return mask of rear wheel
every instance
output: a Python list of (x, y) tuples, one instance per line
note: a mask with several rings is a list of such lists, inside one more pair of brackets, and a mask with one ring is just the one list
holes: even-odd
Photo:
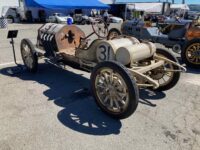
[(122, 65), (116, 62), (110, 61), (106, 61), (98, 64), (94, 69), (91, 75), (91, 78), (92, 92), (97, 104), (104, 112), (113, 117), (120, 119), (126, 118), (130, 116), (136, 110), (138, 103), (139, 95), (138, 88), (135, 81), (131, 76), (131, 75), (126, 68)]
[[(151, 77), (159, 83), (159, 88), (156, 90), (161, 91), (163, 91), (168, 90), (172, 88), (176, 85), (180, 78), (180, 72), (175, 72), (172, 70), (180, 70), (180, 68), (179, 67), (172, 64), (166, 63), (164, 65), (160, 67), (153, 70), (152, 71)], [(179, 63), (177, 59), (173, 55), (172, 53), (166, 50), (162, 49), (157, 49), (156, 54), (159, 56), (169, 59), (174, 62)]]
[(23, 39), (21, 42), (21, 54), (23, 61), (25, 65), (28, 70), (29, 71), (33, 73), (37, 71), (38, 67), (38, 58), (36, 52), (32, 43), (29, 39)]
[(190, 41), (185, 45), (185, 46), (181, 53), (181, 56), (184, 63), (186, 63), (187, 66), (194, 68), (200, 68), (200, 39), (194, 39)]

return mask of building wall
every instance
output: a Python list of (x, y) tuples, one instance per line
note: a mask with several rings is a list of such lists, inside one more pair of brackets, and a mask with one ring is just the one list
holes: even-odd
[(19, 0), (0, 0), (0, 17), (2, 14), (2, 10), (3, 6), (19, 6)]

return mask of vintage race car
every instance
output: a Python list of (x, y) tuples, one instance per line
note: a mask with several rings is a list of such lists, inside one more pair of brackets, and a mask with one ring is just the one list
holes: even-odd
[(128, 21), (124, 22), (121, 26), (121, 29), (117, 28), (111, 28), (109, 32), (108, 39), (111, 39), (117, 37), (122, 34), (135, 37), (141, 40), (149, 41), (155, 43), (159, 43), (163, 45), (168, 48), (171, 48), (174, 52), (179, 53), (181, 53), (182, 60), (189, 66), (195, 68), (200, 68), (200, 27), (193, 24), (193, 22), (185, 20), (175, 20), (175, 22), (167, 22), (159, 25), (159, 27), (152, 27), (146, 26), (146, 25), (143, 21), (139, 20), (130, 20), (132, 21)]
[[(21, 42), (21, 53), (24, 64), (30, 72), (36, 72), (38, 67), (38, 59), (43, 58), (52, 64), (57, 66), (61, 66), (64, 64), (69, 64), (66, 62), (72, 62), (78, 64), (80, 68), (91, 72), (91, 90), (95, 100), (99, 107), (106, 113), (113, 117), (120, 119), (129, 117), (137, 109), (139, 98), (139, 88), (149, 88), (162, 91), (170, 89), (176, 85), (180, 77), (180, 72), (185, 71), (185, 68), (180, 65), (175, 57), (170, 53), (161, 49), (157, 49), (153, 43), (147, 42), (140, 43), (136, 38), (126, 36), (111, 40), (106, 39), (108, 32), (108, 30), (105, 23), (100, 23), (92, 22), (92, 26), (93, 32), (87, 36), (85, 34), (80, 28), (74, 25), (67, 26), (67, 25), (48, 23), (42, 26), (38, 31), (38, 35), (36, 48), (29, 39), (23, 39)], [(90, 44), (88, 44), (88, 38), (95, 34), (99, 37)]]

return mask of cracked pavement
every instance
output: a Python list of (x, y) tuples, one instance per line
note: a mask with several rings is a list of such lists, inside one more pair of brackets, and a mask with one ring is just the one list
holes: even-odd
[[(67, 71), (56, 68), (41, 61), (37, 75), (24, 72), (15, 76), (10, 76), (5, 72), (9, 65), (0, 66), (0, 150), (33, 150), (37, 149), (50, 150), (83, 149), (81, 150), (96, 149), (103, 150), (107, 149), (148, 150), (200, 150), (200, 71), (190, 69), (185, 73), (182, 74), (179, 82), (173, 89), (163, 92), (155, 92), (144, 89), (140, 90), (140, 103), (135, 113), (130, 117), (121, 121), (110, 118), (99, 110), (90, 94), (86, 91), (81, 91), (82, 88), (89, 88), (90, 80), (90, 74), (67, 66)], [(9, 29), (19, 29), (19, 36), (16, 40), (17, 59), (20, 61), (19, 44), (21, 39), (27, 37), (35, 42), (37, 29), (40, 25), (36, 24), (32, 25), (14, 25), (9, 25)], [(0, 30), (0, 63), (12, 62), (12, 54), (11, 47), (6, 38), (7, 30)], [(89, 32), (88, 26), (81, 26), (84, 31)], [(149, 105), (146, 100), (157, 106)]]

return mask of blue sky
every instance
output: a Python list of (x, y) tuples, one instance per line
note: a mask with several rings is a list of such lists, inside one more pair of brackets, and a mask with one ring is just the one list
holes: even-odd
[[(160, 0), (120, 0), (118, 1), (128, 1), (141, 2), (156, 2)], [(186, 0), (184, 1), (188, 4), (200, 4), (200, 0)], [(177, 3), (182, 3), (182, 0), (174, 0), (176, 4)], [(168, 1), (166, 0), (161, 0), (162, 1)], [(170, 2), (173, 0), (168, 0)], [(117, 1), (117, 0), (116, 0), (116, 1)]]

